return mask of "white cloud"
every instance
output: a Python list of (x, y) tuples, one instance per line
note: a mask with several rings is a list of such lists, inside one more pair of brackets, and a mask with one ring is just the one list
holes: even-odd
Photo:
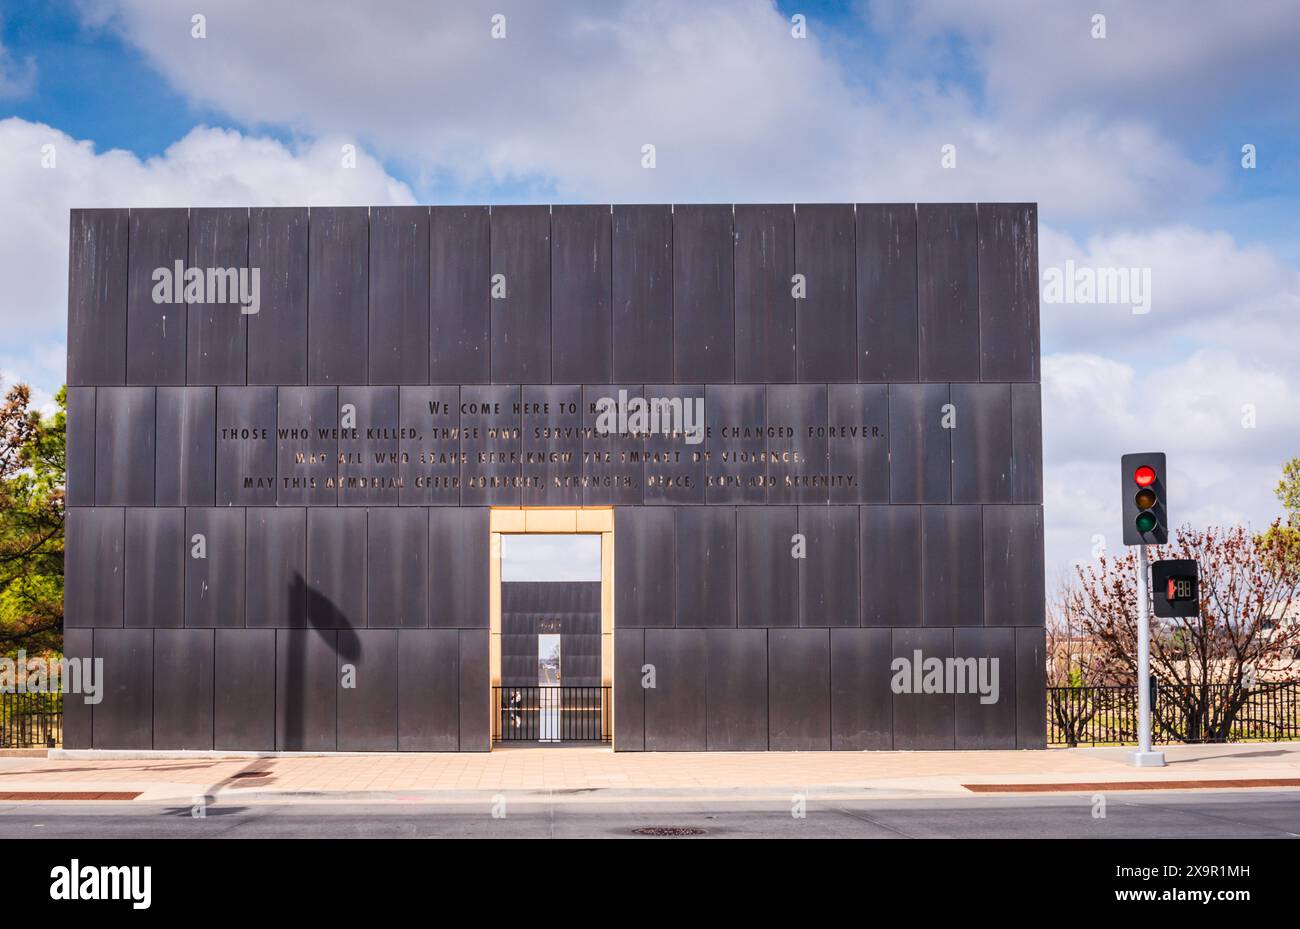
[[(1284, 374), (1265, 370), (1225, 350), (1201, 349), (1184, 358), (1174, 357), (1142, 369), (1092, 354), (1048, 354), (1043, 361), (1043, 401), (1046, 522), (1049, 566), (1090, 559), (1095, 535), (1103, 535), (1112, 554), (1120, 544), (1120, 456), (1127, 452), (1162, 451), (1168, 453), (1170, 514), (1174, 522), (1198, 525), (1248, 523), (1261, 527), (1281, 512), (1273, 492), (1284, 462), (1300, 453), (1300, 386), (1292, 369)], [(1247, 429), (1244, 404), (1254, 405), (1254, 426)]]
[[(1013, 122), (981, 110), (960, 86), (938, 85), (930, 76), (880, 80), (867, 91), (849, 78), (829, 51), (833, 36), (792, 39), (789, 20), (770, 3), (757, 0), (676, 0), (651, 4), (628, 0), (553, 5), (485, 0), (437, 10), (418, 0), (365, 5), (343, 0), (298, 4), (236, 0), (208, 14), (208, 38), (197, 41), (167, 0), (104, 0), (92, 16), (138, 49), (187, 98), (250, 125), (274, 124), (312, 135), (327, 133), (357, 138), (407, 167), (424, 182), (447, 180), (459, 190), (508, 182), (556, 194), (556, 199), (593, 201), (1036, 200), (1061, 218), (1147, 216), (1214, 191), (1214, 174), (1190, 160), (1140, 118), (1110, 119), (1089, 111)], [(950, 142), (958, 147), (958, 169), (940, 167), (940, 148)], [(490, 37), (490, 16), (499, 11), (507, 16), (507, 38)], [(657, 146), (657, 168), (641, 167), (641, 146)]]
[[(298, 205), (364, 205), (415, 202), (410, 189), (394, 179), (368, 154), (359, 150), (355, 169), (341, 167), (340, 142), (321, 140), (292, 149), (276, 141), (231, 131), (197, 127), (159, 156), (143, 160), (125, 151), (96, 152), (91, 143), (74, 139), (47, 125), (11, 118), (0, 121), (0, 202), (5, 204), (6, 223), (0, 225), (0, 279), (6, 283), (0, 306), (0, 325), (8, 336), (0, 351), (0, 367), (50, 393), (63, 382), (66, 326), (69, 209), (100, 207)], [(45, 145), (53, 145), (54, 168), (43, 167)]]
[[(1104, 105), (1107, 111), (1181, 122), (1203, 122), (1210, 111), (1238, 104), (1243, 97), (1295, 123), (1294, 95), (1284, 91), (1300, 80), (1300, 60), (1294, 52), (1300, 41), (1300, 21), (1293, 0), (1256, 0), (1248, 4), (1228, 4), (1215, 0), (1160, 0), (1108, 5), (1069, 0), (1051, 3), (996, 0), (891, 0), (873, 4), (871, 18), (904, 46), (893, 60), (905, 65), (904, 56), (925, 47), (933, 57), (934, 45), (920, 45), (927, 39), (954, 35), (962, 38), (964, 60), (973, 61), (984, 77), (988, 96), (1000, 109), (1013, 110), (1023, 119), (1049, 117), (1065, 108), (1088, 112)], [(1093, 16), (1105, 14), (1106, 38), (1093, 38)]]
[(1162, 362), (1188, 352), (1188, 346), (1205, 345), (1231, 349), (1248, 361), (1284, 370), (1294, 365), (1293, 335), (1300, 323), (1300, 272), (1261, 244), (1242, 245), (1225, 233), (1181, 225), (1092, 236), (1082, 244), (1046, 224), (1040, 226), (1040, 270), (1064, 268), (1067, 260), (1082, 268), (1149, 268), (1151, 273), (1150, 313), (1135, 315), (1128, 306), (1052, 303), (1042, 302), (1044, 352), (1068, 346), (1072, 351), (1089, 350), (1128, 358), (1147, 357)]
[[(1166, 451), (1169, 456), (1173, 520), (1201, 525), (1247, 522), (1262, 526), (1281, 511), (1273, 493), (1283, 462), (1300, 453), (1300, 369), (1295, 360), (1295, 333), (1300, 330), (1300, 274), (1262, 245), (1242, 245), (1225, 233), (1175, 226), (1094, 236), (1082, 244), (1045, 225), (1040, 228), (1040, 267), (1062, 267), (1068, 258), (1081, 267), (1151, 267), (1152, 304), (1148, 315), (1134, 315), (1128, 307), (1042, 304), (1045, 507), (1049, 567), (1090, 558), (1094, 535), (1102, 535), (1113, 553), (1120, 539), (1119, 456), (1130, 451)], [(1255, 428), (1242, 427), (1252, 408)]]

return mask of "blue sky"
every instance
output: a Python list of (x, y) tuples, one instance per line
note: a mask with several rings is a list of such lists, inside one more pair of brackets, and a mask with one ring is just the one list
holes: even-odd
[[(1294, 346), (1300, 307), (1300, 15), (1291, 2), (1034, 3), (999, 0), (775, 4), (761, 0), (595, 0), (555, 5), (522, 0), (460, 3), (218, 0), (204, 4), (207, 37), (193, 38), (189, 11), (165, 0), (86, 0), (64, 5), (0, 2), (0, 196), (10, 220), (1, 227), (0, 377), (30, 381), (46, 401), (63, 379), (67, 209), (71, 207), (274, 203), (1033, 200), (1040, 204), (1041, 265), (1151, 268), (1152, 312), (1135, 316), (1127, 307), (1043, 305), (1049, 571), (1089, 557), (1096, 535), (1114, 531), (1113, 460), (1134, 443), (1166, 447), (1183, 500), (1177, 515), (1197, 524), (1268, 520), (1279, 510), (1271, 492), (1283, 460), (1300, 453), (1300, 379)], [(344, 171), (337, 153), (346, 143), (358, 146), (358, 166)], [(656, 144), (657, 169), (640, 167), (640, 145)], [(506, 39), (489, 36), (492, 14), (506, 15)], [(957, 145), (956, 169), (939, 164), (943, 144)], [(793, 15), (807, 16), (807, 38), (790, 35)], [(1239, 163), (1245, 143), (1257, 146), (1257, 168)], [(41, 166), (46, 145), (58, 155), (56, 168)], [(1097, 12), (1106, 16), (1106, 37), (1094, 37)], [(1243, 428), (1245, 407), (1255, 409), (1255, 426)]]

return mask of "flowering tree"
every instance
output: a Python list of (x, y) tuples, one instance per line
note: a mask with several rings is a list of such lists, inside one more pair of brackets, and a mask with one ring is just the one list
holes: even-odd
[(11, 388), (0, 403), (0, 654), (9, 654), (20, 648), (34, 654), (61, 649), (63, 570), (63, 540), (65, 445), (64, 390), (58, 394), (59, 410), (47, 418), (30, 409), (30, 390), (20, 383)]
[[(1300, 623), (1293, 621), (1293, 605), (1300, 605), (1300, 564), (1288, 554), (1289, 539), (1276, 531), (1276, 521), (1270, 531), (1257, 536), (1244, 527), (1196, 529), (1181, 526), (1170, 545), (1151, 547), (1152, 560), (1168, 558), (1196, 559), (1200, 575), (1199, 617), (1152, 619), (1151, 670), (1160, 687), (1156, 721), (1169, 735), (1193, 740), (1225, 740), (1238, 718), (1252, 685), (1289, 676), (1300, 644)], [(1063, 609), (1076, 618), (1104, 664), (1106, 676), (1127, 684), (1136, 682), (1137, 614), (1136, 556), (1131, 549), (1124, 556), (1079, 569), (1077, 581), (1066, 593)]]

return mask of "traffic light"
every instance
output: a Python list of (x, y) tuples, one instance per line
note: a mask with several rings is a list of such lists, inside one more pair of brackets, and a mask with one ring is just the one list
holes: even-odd
[(1121, 462), (1121, 477), (1123, 500), (1123, 542), (1126, 546), (1149, 544), (1165, 544), (1168, 539), (1167, 497), (1165, 480), (1166, 466), (1164, 453), (1123, 454)]
[(1152, 591), (1155, 617), (1196, 617), (1199, 613), (1199, 578), (1198, 563), (1193, 559), (1158, 560), (1152, 564)]

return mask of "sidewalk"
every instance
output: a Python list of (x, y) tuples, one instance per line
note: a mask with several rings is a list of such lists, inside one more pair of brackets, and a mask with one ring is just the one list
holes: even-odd
[(613, 799), (621, 795), (747, 799), (787, 795), (792, 790), (823, 796), (935, 797), (976, 796), (966, 785), (1086, 785), (1087, 791), (1124, 789), (1124, 783), (1300, 779), (1300, 742), (1166, 747), (1167, 767), (1134, 769), (1124, 764), (1128, 748), (1051, 749), (1046, 751), (809, 753), (615, 753), (605, 747), (514, 747), (486, 753), (444, 754), (390, 753), (240, 757), (163, 753), (127, 758), (102, 757), (83, 752), (60, 753), (54, 758), (0, 757), (0, 794), (31, 792), (140, 792), (140, 802), (192, 801), (198, 795), (255, 802), (389, 801), (393, 800), (480, 801), (485, 793), (519, 792), (547, 802)]

